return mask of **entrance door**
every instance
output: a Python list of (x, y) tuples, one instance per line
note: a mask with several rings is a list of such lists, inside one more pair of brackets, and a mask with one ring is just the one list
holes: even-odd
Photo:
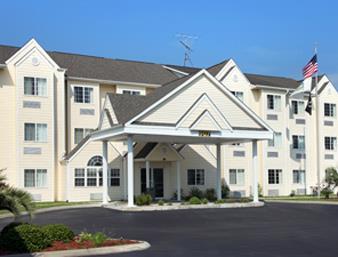
[[(154, 169), (150, 169), (150, 192), (154, 198), (163, 198), (164, 194), (163, 174), (163, 169), (161, 168), (152, 168)], [(146, 193), (146, 170), (147, 169), (143, 168), (141, 170), (141, 193)]]

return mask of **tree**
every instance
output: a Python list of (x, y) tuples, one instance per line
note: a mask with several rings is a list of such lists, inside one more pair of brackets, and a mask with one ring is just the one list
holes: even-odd
[(325, 181), (327, 185), (326, 186), (322, 191), (322, 192), (325, 196), (325, 198), (329, 198), (329, 196), (334, 190), (338, 185), (338, 174), (336, 168), (332, 167), (330, 167), (325, 170), (326, 174), (325, 179)]
[(4, 173), (4, 169), (0, 169), (0, 210), (6, 210), (10, 212), (16, 217), (20, 215), (22, 210), (26, 210), (31, 218), (35, 207), (35, 205), (31, 196), (29, 193), (23, 190), (14, 187), (7, 184), (6, 181), (6, 177)]

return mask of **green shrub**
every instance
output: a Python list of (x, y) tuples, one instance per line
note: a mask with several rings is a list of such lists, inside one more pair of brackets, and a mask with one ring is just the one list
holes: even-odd
[(225, 202), (225, 200), (223, 199), (219, 199), (215, 201), (215, 204), (224, 204)]
[(35, 225), (29, 224), (24, 224), (16, 226), (9, 229), (1, 235), (1, 247), (7, 250), (18, 252), (34, 252), (39, 251), (51, 245), (52, 242), (50, 240), (45, 234), (40, 227)]
[(136, 197), (136, 204), (140, 206), (145, 205), (150, 205), (152, 202), (152, 198), (150, 194), (142, 194)]
[(203, 198), (203, 193), (201, 189), (200, 191), (200, 189), (196, 187), (193, 187), (190, 189), (189, 196), (188, 195), (189, 199), (193, 197), (196, 197), (200, 199)]
[(94, 234), (86, 232), (81, 232), (78, 237), (76, 241), (80, 243), (84, 242), (85, 241), (91, 241), (96, 247), (99, 246), (103, 245), (104, 242), (110, 238), (103, 233), (101, 232), (94, 233)]
[(2, 229), (2, 230), (0, 234), (0, 237), (5, 234), (10, 230), (13, 228), (14, 228), (20, 225), (26, 224), (28, 223), (18, 222), (12, 222), (8, 224)]
[(334, 192), (330, 189), (332, 188), (326, 187), (322, 189), (321, 191), (321, 195), (322, 195), (326, 198), (324, 199), (329, 199), (329, 196)]
[(189, 203), (189, 204), (196, 205), (201, 204), (202, 203), (200, 199), (201, 198), (199, 198), (195, 196), (194, 196), (190, 198)]
[(290, 194), (290, 197), (294, 197), (296, 195), (295, 190), (292, 190)]
[(216, 192), (214, 188), (208, 188), (210, 189), (206, 189), (205, 193), (204, 197), (205, 195), (205, 197), (208, 201), (212, 202), (216, 200)]
[(223, 199), (228, 198), (230, 193), (230, 189), (228, 185), (225, 183), (224, 179), (222, 179), (222, 183), (221, 187), (222, 197)]
[(159, 200), (158, 203), (159, 206), (163, 206), (165, 202), (163, 200)]
[(208, 204), (208, 202), (209, 202), (207, 198), (203, 198), (202, 200), (202, 204)]
[(51, 242), (58, 241), (68, 242), (72, 240), (74, 237), (75, 236), (72, 230), (66, 226), (62, 224), (49, 224), (51, 225), (46, 225), (42, 227), (42, 230), (45, 234), (50, 240)]

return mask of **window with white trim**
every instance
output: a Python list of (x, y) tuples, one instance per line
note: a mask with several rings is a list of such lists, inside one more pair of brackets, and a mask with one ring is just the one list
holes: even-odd
[(279, 148), (282, 146), (282, 133), (280, 132), (275, 132), (274, 135), (273, 139), (269, 140), (268, 141), (268, 147), (272, 147)]
[(269, 169), (268, 172), (268, 184), (281, 184), (281, 176), (282, 170), (280, 169)]
[(93, 89), (92, 87), (74, 86), (74, 102), (77, 103), (93, 103)]
[(122, 90), (122, 94), (135, 95), (140, 95), (141, 93), (141, 91), (137, 90)]
[(94, 129), (84, 128), (75, 128), (74, 131), (74, 143), (77, 144), (85, 137), (94, 131)]
[(75, 168), (74, 173), (74, 186), (77, 187), (93, 187), (102, 186), (103, 182), (103, 175), (102, 168), (98, 168), (92, 167), (93, 168), (87, 167), (89, 168)]
[(24, 140), (28, 142), (47, 142), (47, 124), (37, 123), (24, 123)]
[(24, 95), (35, 96), (47, 96), (47, 80), (46, 78), (28, 77), (24, 77)]
[(204, 169), (188, 169), (187, 172), (187, 179), (188, 185), (204, 185), (205, 183), (205, 174)]
[(336, 150), (337, 144), (337, 138), (335, 137), (325, 137), (324, 140), (324, 144), (325, 150)]
[(329, 117), (336, 117), (336, 104), (328, 103), (324, 103), (324, 116)]
[(293, 170), (293, 184), (305, 184), (305, 170)]
[(244, 185), (244, 180), (245, 178), (244, 173), (244, 169), (230, 169), (229, 172), (229, 183), (233, 185)]
[(120, 169), (116, 168), (112, 168), (111, 170), (110, 168), (110, 186), (120, 186)]
[(244, 97), (244, 93), (241, 91), (231, 91), (232, 94), (242, 101), (243, 101)]
[(292, 141), (293, 149), (304, 150), (305, 148), (305, 137), (301, 135), (293, 135), (292, 137)]
[(85, 169), (81, 168), (75, 168), (74, 173), (74, 186), (79, 187), (84, 187), (85, 185)]
[(294, 100), (293, 99), (291, 103), (292, 109), (292, 113), (295, 115), (303, 115), (305, 110), (305, 109), (304, 105), (305, 106), (303, 101)]
[(47, 187), (47, 169), (25, 169), (24, 172), (24, 187), (35, 188), (40, 188)]
[(268, 94), (267, 97), (267, 108), (268, 110), (279, 111), (281, 110), (281, 96), (279, 95), (272, 95)]

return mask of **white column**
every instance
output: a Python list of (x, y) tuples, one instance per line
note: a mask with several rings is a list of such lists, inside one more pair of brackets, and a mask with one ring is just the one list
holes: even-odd
[(216, 170), (217, 168), (216, 175), (216, 189), (217, 199), (222, 199), (221, 179), (221, 146), (222, 145), (218, 144), (216, 146), (216, 152), (217, 152), (216, 156), (217, 160), (216, 159), (217, 163)]
[(128, 136), (127, 144), (128, 148), (127, 161), (127, 165), (128, 173), (127, 171), (128, 177), (128, 205), (129, 207), (133, 207), (134, 205), (134, 168), (133, 145), (133, 141), (131, 136)]
[(123, 199), (126, 200), (127, 200), (127, 179), (128, 181), (127, 176), (127, 162), (126, 158), (123, 158), (123, 178), (124, 176), (123, 185)]
[(102, 144), (102, 156), (103, 164), (102, 162), (103, 182), (103, 196), (102, 201), (103, 199), (103, 204), (107, 204), (108, 202), (108, 145), (107, 141), (103, 141)]
[(257, 175), (258, 170), (257, 151), (257, 140), (253, 140), (252, 145), (252, 182), (252, 186), (253, 202), (259, 202), (258, 187), (258, 173)]
[(150, 162), (148, 161), (146, 161), (145, 165), (146, 163), (146, 189), (147, 193), (149, 193), (150, 185)]
[(72, 183), (71, 185), (72, 177), (71, 170), (69, 162), (67, 161), (66, 165), (66, 169), (65, 173), (66, 171), (65, 178), (66, 176), (65, 187), (65, 201), (69, 201), (70, 190)]
[(181, 201), (181, 175), (180, 166), (180, 162), (178, 159), (176, 162), (176, 170), (177, 186), (177, 201)]

